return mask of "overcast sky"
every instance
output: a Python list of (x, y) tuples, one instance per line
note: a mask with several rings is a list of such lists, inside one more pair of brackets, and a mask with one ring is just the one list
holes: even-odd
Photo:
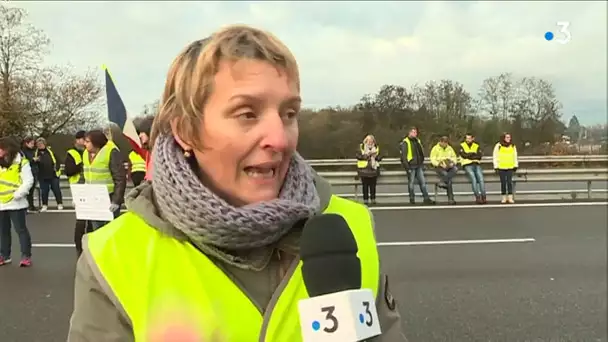
[[(297, 58), (301, 69), (303, 98), (306, 106), (314, 107), (355, 104), (364, 94), (376, 92), (383, 84), (409, 85), (445, 78), (460, 81), (475, 96), (483, 79), (504, 72), (512, 72), (516, 75), (544, 77), (553, 83), (564, 106), (564, 117), (567, 121), (575, 112), (583, 123), (606, 123), (607, 7), (605, 1), (587, 2), (453, 2), (322, 2), (170, 2), (19, 2), (13, 1), (12, 5), (24, 8), (30, 12), (29, 20), (47, 33), (53, 44), (52, 51), (46, 60), (48, 64), (72, 64), (78, 71), (107, 64), (129, 111), (139, 113), (144, 105), (160, 97), (168, 67), (174, 57), (187, 43), (205, 36), (222, 26), (235, 23), (245, 23), (271, 30), (289, 46)], [(553, 31), (560, 38), (557, 21), (570, 21), (571, 41), (564, 45), (544, 39), (545, 31)]]

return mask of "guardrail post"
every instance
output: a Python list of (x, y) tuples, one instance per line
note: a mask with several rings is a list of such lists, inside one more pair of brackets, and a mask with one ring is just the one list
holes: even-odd
[(354, 188), (354, 193), (355, 201), (358, 201), (358, 183), (355, 183)]
[(438, 200), (438, 186), (436, 182), (434, 185), (434, 200), (437, 204)]
[(592, 182), (593, 181), (589, 180), (587, 182), (587, 189), (588, 199), (591, 199), (592, 197)]

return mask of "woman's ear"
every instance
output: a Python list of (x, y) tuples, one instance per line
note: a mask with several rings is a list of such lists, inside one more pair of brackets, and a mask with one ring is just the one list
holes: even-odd
[(179, 134), (177, 119), (175, 119), (171, 121), (171, 128), (172, 134), (174, 138), (176, 141), (184, 151), (192, 151), (192, 147), (190, 143), (183, 140), (182, 139)]

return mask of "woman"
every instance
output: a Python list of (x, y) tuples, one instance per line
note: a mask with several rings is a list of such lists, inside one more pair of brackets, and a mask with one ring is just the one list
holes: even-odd
[(380, 275), (371, 215), (365, 206), (332, 195), (329, 184), (315, 173), (296, 151), (300, 102), (299, 70), (291, 52), (272, 34), (244, 26), (232, 26), (191, 44), (181, 52), (170, 67), (159, 112), (154, 123), (151, 140), (154, 168), (151, 182), (145, 182), (129, 193), (126, 201), (129, 212), (83, 238), (84, 250), (76, 268), (75, 301), (68, 341), (301, 341), (296, 302), (307, 296), (300, 272), (299, 253), (300, 222), (314, 215), (332, 211), (346, 216), (361, 240), (357, 240), (362, 264), (366, 264), (364, 285), (377, 291), (377, 308), (383, 336), (369, 341), (403, 341), (398, 313), (384, 277)]
[(18, 235), (21, 249), (21, 256), (20, 267), (28, 267), (32, 265), (31, 256), (31, 250), (32, 246), (30, 234), (26, 225), (26, 219), (28, 204), (27, 197), (34, 181), (29, 161), (20, 152), (19, 144), (10, 137), (0, 138), (0, 266), (6, 265), (11, 263), (11, 246), (12, 242), (11, 231), (11, 222)]
[(60, 163), (58, 163), (54, 153), (44, 138), (41, 137), (36, 140), (37, 150), (35, 151), (33, 160), (35, 161), (38, 167), (38, 177), (40, 188), (40, 192), (42, 203), (41, 212), (44, 212), (48, 210), (49, 191), (52, 191), (56, 201), (58, 210), (63, 210), (62, 195), (59, 178), (60, 172)]
[[(120, 208), (123, 201), (126, 187), (126, 171), (123, 157), (114, 143), (110, 141), (104, 132), (100, 130), (93, 130), (86, 133), (85, 138), (85, 151), (83, 154), (83, 173), (86, 184), (103, 184), (107, 186), (111, 202), (110, 210), (116, 219), (120, 213)], [(106, 221), (91, 221), (91, 226), (94, 231), (107, 223)]]
[(518, 167), (518, 158), (516, 146), (512, 142), (512, 138), (510, 133), (504, 133), (501, 137), (499, 142), (495, 146), (493, 153), (493, 165), (500, 178), (502, 200), (501, 198), (501, 203), (514, 203), (513, 194), (513, 175), (516, 171)]
[(372, 204), (376, 204), (376, 187), (377, 181), (380, 171), (380, 162), (382, 158), (379, 154), (379, 148), (373, 135), (367, 135), (359, 147), (359, 151), (357, 155), (357, 170), (362, 183), (364, 203), (367, 205), (371, 199)]

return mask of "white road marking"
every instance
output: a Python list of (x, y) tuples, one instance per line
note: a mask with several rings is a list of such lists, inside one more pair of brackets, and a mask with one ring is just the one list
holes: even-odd
[(376, 211), (421, 210), (452, 209), (481, 209), (504, 208), (521, 208), (544, 207), (568, 207), (591, 206), (608, 206), (608, 201), (602, 202), (586, 202), (542, 203), (526, 203), (504, 204), (491, 204), (479, 205), (475, 204), (465, 205), (420, 205), (398, 206), (386, 206), (370, 207), (371, 211)]
[[(476, 244), (506, 243), (520, 243), (535, 242), (535, 238), (520, 238), (518, 239), (496, 239), (474, 240), (466, 240), (422, 241), (387, 242), (382, 242), (376, 244), (380, 247), (401, 246), (414, 246), (437, 245), (453, 245)], [(70, 243), (35, 243), (32, 247), (41, 248), (74, 248), (76, 244)]]
[(440, 241), (442, 240), (434, 241), (416, 241), (394, 242), (382, 242), (376, 244), (380, 247), (405, 246), (416, 246), (439, 245), (455, 245), (478, 244), (484, 244), (507, 243), (527, 243), (537, 241), (533, 238), (517, 238), (513, 239), (491, 239), (469, 240), (448, 240)]

